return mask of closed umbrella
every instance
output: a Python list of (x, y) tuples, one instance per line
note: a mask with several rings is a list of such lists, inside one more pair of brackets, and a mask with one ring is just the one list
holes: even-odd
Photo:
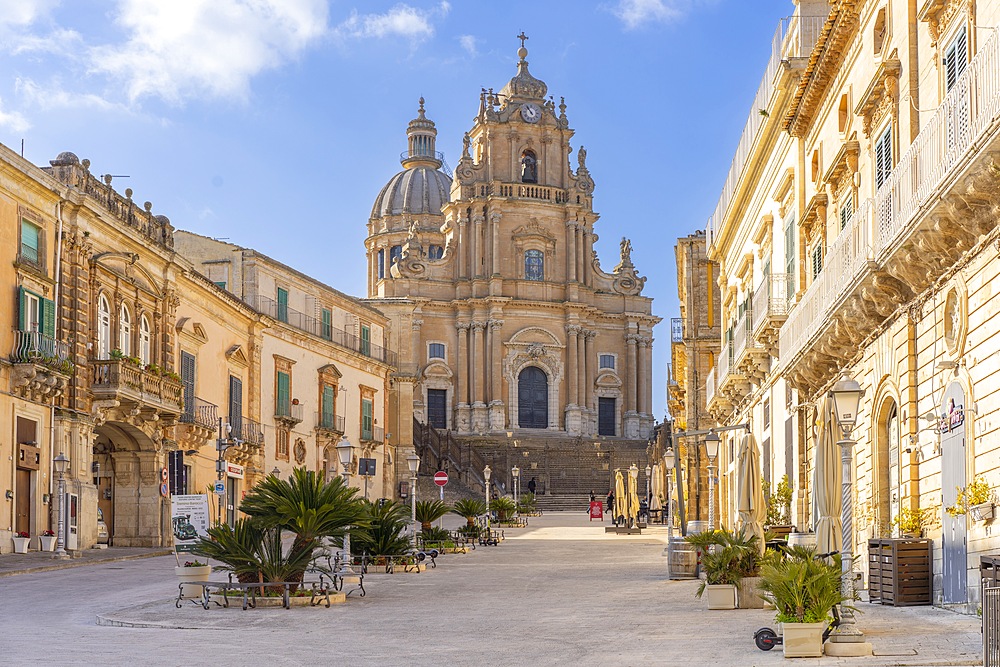
[(841, 511), (842, 503), (841, 494), (842, 472), (839, 464), (835, 422), (833, 415), (832, 399), (828, 395), (823, 401), (817, 419), (818, 439), (815, 451), (815, 458), (813, 488), (813, 506), (814, 528), (817, 538), (817, 552), (823, 554), (841, 549), (842, 531)]
[(637, 518), (639, 511), (639, 499), (637, 491), (637, 477), (633, 477), (632, 475), (628, 475), (628, 485), (629, 489), (628, 498), (628, 518), (633, 521)]
[(650, 500), (650, 511), (660, 511), (662, 508), (660, 497), (663, 491), (661, 467), (659, 463), (652, 465), (651, 482), (651, 489), (652, 497)]
[(627, 500), (625, 496), (625, 485), (621, 470), (616, 470), (615, 475), (615, 503), (613, 521), (617, 522), (618, 518), (626, 515)]
[(760, 554), (764, 554), (765, 546), (763, 523), (766, 517), (766, 510), (761, 481), (760, 454), (754, 436), (748, 432), (742, 439), (738, 457), (738, 512), (741, 528), (754, 534), (759, 539), (757, 544)]

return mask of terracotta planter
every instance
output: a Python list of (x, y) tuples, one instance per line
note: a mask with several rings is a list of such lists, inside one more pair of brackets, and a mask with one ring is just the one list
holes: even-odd
[(708, 609), (713, 610), (724, 610), (736, 608), (736, 586), (729, 584), (723, 584), (719, 585), (707, 585), (705, 594), (708, 601)]
[(760, 577), (744, 577), (737, 583), (737, 599), (738, 607), (742, 609), (763, 609), (766, 601), (760, 596), (758, 586), (760, 581)]
[(824, 622), (817, 623), (782, 623), (784, 657), (821, 657), (823, 653), (823, 633), (828, 624)]
[(14, 553), (21, 554), (26, 554), (28, 550), (28, 546), (31, 538), (23, 537), (13, 537), (14, 549)]
[(40, 550), (44, 552), (54, 552), (55, 550), (57, 538), (56, 536), (47, 536), (43, 535), (39, 536), (39, 540)]
[[(196, 581), (205, 581), (209, 579), (212, 569), (208, 564), (204, 566), (186, 567), (175, 567), (175, 573), (179, 582)], [(182, 599), (200, 599), (203, 594), (203, 586), (188, 585), (184, 586)]]

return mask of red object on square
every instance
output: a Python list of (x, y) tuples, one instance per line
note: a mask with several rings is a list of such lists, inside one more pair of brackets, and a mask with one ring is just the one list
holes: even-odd
[(603, 503), (596, 501), (590, 503), (590, 507), (589, 511), (590, 515), (590, 520), (599, 519), (603, 522)]

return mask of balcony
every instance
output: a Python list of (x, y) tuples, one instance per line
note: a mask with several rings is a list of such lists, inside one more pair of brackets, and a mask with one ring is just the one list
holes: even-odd
[(733, 345), (733, 366), (737, 375), (745, 377), (750, 381), (760, 382), (769, 369), (769, 357), (764, 346), (757, 342), (751, 335), (752, 319), (752, 308), (746, 308), (743, 314), (739, 316), (734, 330)]
[(68, 345), (36, 331), (30, 332), (15, 330), (13, 348), (9, 359), (14, 366), (12, 376), (12, 389), (22, 397), (38, 401), (57, 398), (61, 396), (73, 374), (74, 365), (69, 358)]
[(396, 353), (362, 338), (333, 327), (315, 318), (278, 303), (274, 300), (264, 296), (245, 296), (245, 302), (258, 311), (298, 329), (353, 351), (393, 366), (397, 366), (397, 357)]
[(345, 434), (345, 418), (342, 416), (324, 412), (316, 412), (316, 431), (339, 436)]
[(684, 401), (686, 394), (685, 387), (680, 384), (675, 374), (676, 370), (674, 364), (671, 363), (667, 365), (667, 395), (668, 405), (672, 413), (679, 416), (684, 408)]
[(684, 339), (684, 318), (671, 318), (670, 322), (671, 338), (671, 343), (683, 343)]
[(816, 389), (832, 377), (838, 367), (857, 353), (858, 345), (895, 311), (938, 279), (996, 225), (992, 212), (997, 205), (996, 167), (991, 156), (1000, 148), (1000, 79), (1000, 36), (994, 31), (884, 182), (872, 199), (865, 201), (831, 245), (823, 269), (791, 311), (779, 337), (779, 360), (783, 373), (802, 389)]
[(155, 419), (167, 426), (171, 426), (184, 411), (183, 386), (179, 379), (147, 371), (123, 359), (90, 360), (90, 391), (96, 401), (117, 401), (119, 408), (126, 412), (136, 411), (145, 420)]
[(370, 429), (366, 429), (362, 428), (361, 431), (360, 438), (362, 442), (366, 442), (380, 444), (384, 442), (384, 431), (382, 427), (374, 426)]
[(766, 276), (754, 294), (752, 304), (751, 336), (766, 349), (771, 356), (778, 357), (778, 338), (780, 330), (787, 318), (794, 292), (794, 277), (790, 274), (771, 274)]
[(277, 401), (275, 405), (274, 419), (290, 427), (302, 422), (304, 417), (304, 406), (294, 401), (283, 402), (285, 401)]
[(185, 397), (184, 404), (184, 411), (178, 419), (179, 423), (174, 432), (176, 440), (180, 443), (182, 449), (196, 449), (202, 446), (215, 436), (218, 428), (217, 406), (197, 397)]
[(255, 460), (262, 451), (264, 443), (264, 430), (261, 424), (247, 417), (237, 416), (228, 418), (230, 429), (228, 433), (230, 446), (226, 450), (224, 456), (225, 460), (241, 465), (248, 466), (254, 464)]

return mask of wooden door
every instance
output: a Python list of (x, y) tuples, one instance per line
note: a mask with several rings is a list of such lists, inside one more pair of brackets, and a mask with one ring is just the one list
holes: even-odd
[(31, 471), (26, 469), (16, 469), (16, 488), (15, 492), (16, 504), (15, 532), (31, 532)]
[(544, 371), (537, 367), (527, 367), (519, 373), (518, 386), (518, 420), (520, 428), (530, 428), (543, 429), (548, 427), (548, 394), (547, 377)]

